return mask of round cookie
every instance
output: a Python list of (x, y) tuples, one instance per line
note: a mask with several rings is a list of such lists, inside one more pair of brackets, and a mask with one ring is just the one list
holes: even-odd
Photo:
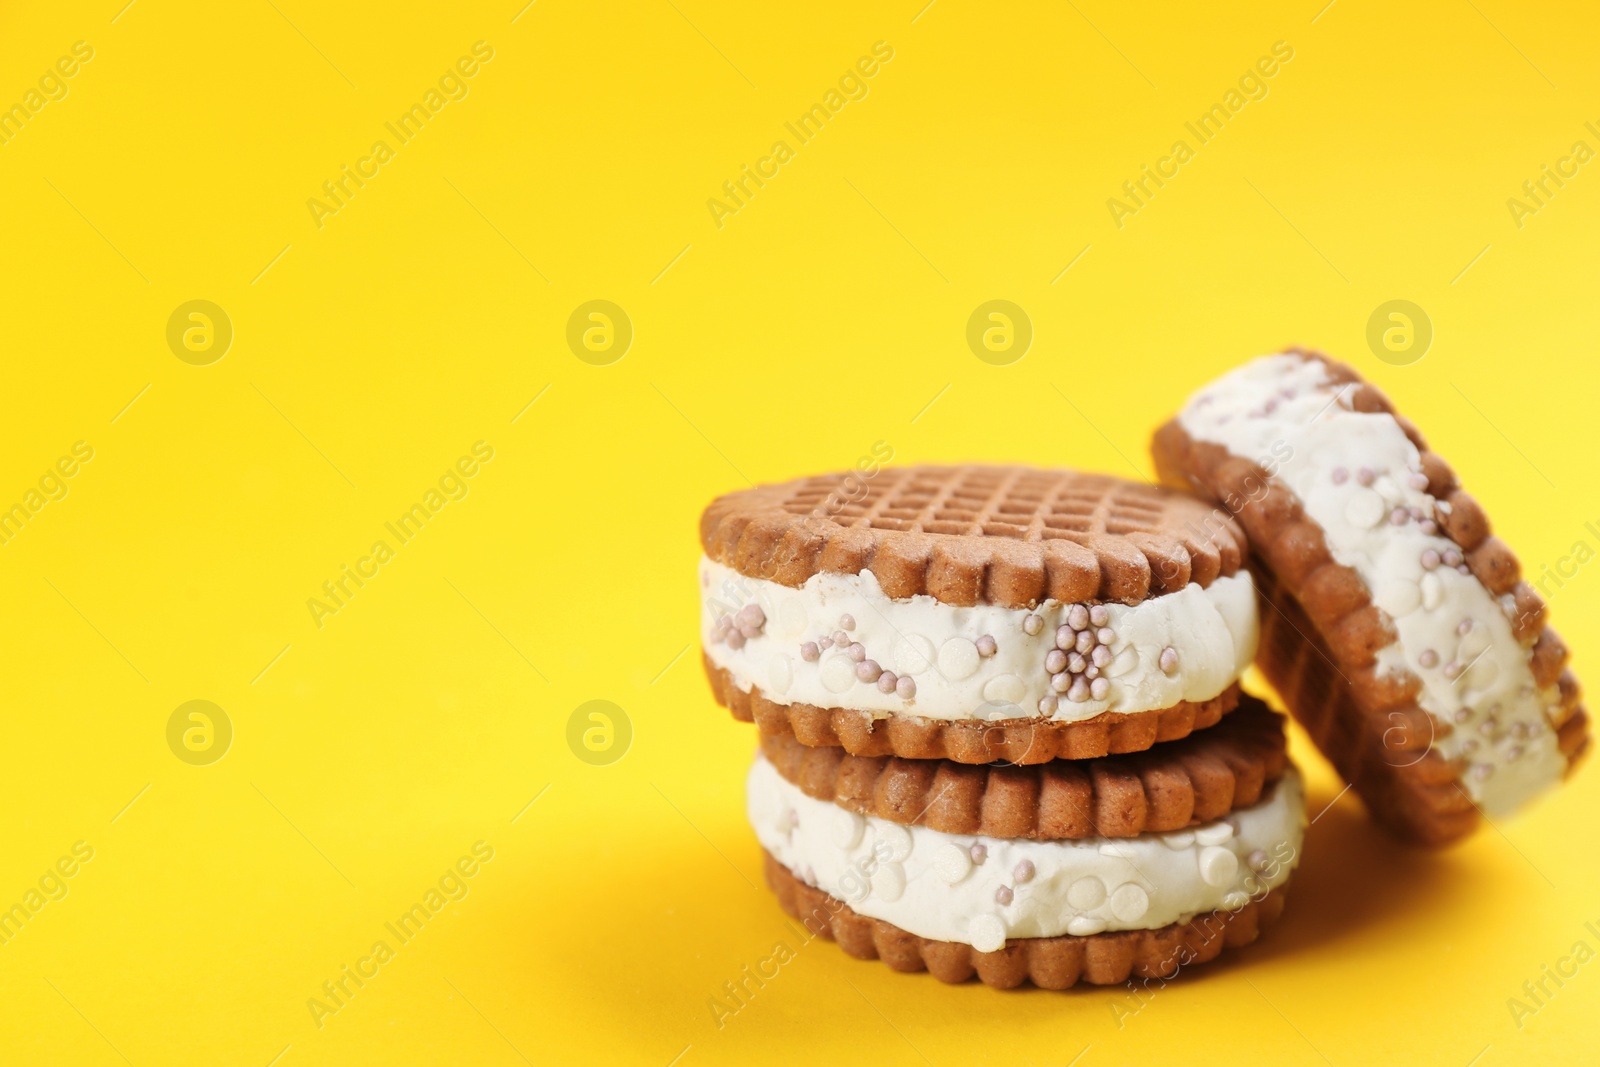
[(1094, 474), (1015, 467), (957, 466), (848, 472), (735, 492), (713, 502), (701, 518), (704, 662), (717, 700), (767, 733), (790, 733), (809, 746), (841, 746), (853, 754), (1026, 764), (1144, 750), (1216, 722), (1239, 700), (1235, 680), (1254, 655), (1258, 624), (1252, 578), (1242, 566), (1244, 537), (1234, 520), (1181, 493)]
[(1298, 349), (1254, 360), (1201, 390), (1155, 436), (1152, 451), (1163, 480), (1217, 500), (1251, 535), (1252, 567), (1264, 603), (1258, 663), (1294, 714), (1379, 821), (1403, 838), (1436, 846), (1463, 838), (1481, 821), (1509, 814), (1568, 775), (1588, 747), (1587, 715), (1562, 642), (1545, 624), (1545, 605), (1449, 467), (1382, 393), (1347, 367), (1318, 353)]
[(1210, 822), (1257, 803), (1288, 765), (1283, 717), (1246, 694), (1237, 709), (1215, 726), (1142, 752), (1084, 761), (1058, 760), (1031, 766), (971, 766), (948, 761), (848, 755), (838, 748), (805, 746), (788, 734), (763, 734), (760, 751), (784, 779), (810, 797), (831, 802), (849, 811), (907, 825), (921, 825), (946, 833), (1040, 840), (1096, 837), (1121, 838), (1177, 830)]

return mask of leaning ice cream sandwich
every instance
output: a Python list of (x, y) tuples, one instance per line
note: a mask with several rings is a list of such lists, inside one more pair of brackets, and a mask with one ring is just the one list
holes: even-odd
[(850, 472), (733, 492), (714, 501), (700, 519), (703, 659), (716, 697), (738, 718), (812, 746), (838, 746), (853, 754), (1027, 764), (1142, 750), (1216, 723), (1239, 702), (1238, 675), (1254, 656), (1258, 636), (1256, 596), (1243, 560), (1244, 534), (1232, 518), (1185, 494), (1099, 475), (1017, 467), (953, 466)]
[(1289, 875), (1298, 862), (1305, 819), (1301, 781), (1286, 759), (1282, 717), (1247, 695), (1220, 724), (1140, 753), (1018, 767), (847, 755), (841, 748), (808, 748), (786, 734), (767, 734), (748, 781), (748, 814), (765, 853), (766, 877), (785, 911), (858, 958), (879, 958), (898, 971), (927, 970), (946, 983), (976, 976), (990, 986), (1008, 988), (1028, 982), (1051, 989), (1163, 977), (1250, 941), (1281, 912)]
[(1506, 816), (1565, 778), (1588, 746), (1587, 719), (1563, 643), (1545, 624), (1545, 604), (1519, 574), (1518, 562), (1449, 468), (1383, 394), (1347, 367), (1315, 352), (1293, 350), (1250, 362), (1203, 388), (1154, 438), (1155, 465), (1168, 484), (1196, 489), (1238, 518), (1251, 538), (1252, 569), (1263, 598), (1260, 666), (1294, 714), (1377, 819), (1405, 838), (1434, 845), (1471, 833), (1481, 818)]

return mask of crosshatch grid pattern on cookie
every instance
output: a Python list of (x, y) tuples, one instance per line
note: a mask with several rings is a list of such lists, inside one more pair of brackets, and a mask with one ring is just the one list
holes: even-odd
[[(1005, 537), (1028, 541), (1055, 539), (1077, 540), (1081, 534), (1122, 534), (1148, 532), (1160, 524), (1168, 502), (1158, 489), (1105, 476), (1079, 475), (1063, 478), (1063, 472), (986, 467), (954, 468), (918, 467), (886, 472), (878, 484), (868, 483), (860, 500), (839, 506), (833, 520), (841, 525), (938, 534)], [(780, 505), (794, 515), (811, 515), (838, 491), (838, 476), (820, 476), (804, 480)]]
[(1129, 604), (1237, 572), (1246, 546), (1242, 530), (1229, 514), (1181, 493), (1098, 474), (1021, 467), (925, 466), (886, 469), (871, 477), (846, 471), (730, 493), (712, 502), (701, 518), (701, 541), (707, 556), (745, 574), (797, 588), (818, 571), (855, 574), (871, 569), (887, 595), (897, 600), (923, 594), (957, 606), (984, 602), (1011, 607), (1033, 607), (1047, 599), (1068, 602), (1106, 600)]

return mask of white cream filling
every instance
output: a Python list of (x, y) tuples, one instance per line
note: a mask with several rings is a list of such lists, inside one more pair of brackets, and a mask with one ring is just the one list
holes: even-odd
[[(1333, 560), (1358, 572), (1378, 606), (1393, 619), (1398, 640), (1377, 653), (1380, 672), (1410, 671), (1424, 683), (1418, 704), (1437, 721), (1451, 723), (1452, 733), (1434, 739), (1433, 748), (1447, 759), (1465, 759), (1461, 785), (1489, 816), (1506, 815), (1561, 779), (1566, 765), (1545, 711), (1560, 701), (1556, 689), (1536, 690), (1528, 652), (1513, 636), (1511, 598), (1498, 599), (1458, 562), (1459, 548), (1441, 532), (1427, 529), (1437, 503), (1426, 491), (1418, 452), (1391, 415), (1358, 413), (1348, 407), (1348, 391), (1330, 382), (1322, 363), (1292, 355), (1274, 355), (1244, 365), (1198, 392), (1178, 417), (1190, 437), (1222, 445), (1235, 454), (1257, 461), (1295, 494), (1309, 517), (1321, 527)], [(1396, 763), (1416, 759), (1412, 753), (1395, 752)]]
[(759, 755), (748, 778), (748, 814), (761, 845), (798, 877), (863, 914), (929, 939), (966, 943), (986, 952), (1000, 949), (1007, 938), (1047, 937), (1163, 927), (1209, 911), (1234, 911), (1286, 881), (1299, 858), (1306, 814), (1299, 775), (1291, 766), (1265, 801), (1198, 828), (1129, 838), (1039, 841), (950, 834), (861, 815), (804, 794)]
[[(729, 671), (742, 691), (757, 687), (774, 702), (861, 710), (879, 718), (895, 713), (945, 720), (974, 719), (985, 721), (1040, 716), (1060, 722), (1083, 721), (1107, 711), (1128, 713), (1164, 709), (1180, 702), (1210, 700), (1232, 683), (1254, 658), (1258, 635), (1257, 605), (1248, 573), (1216, 579), (1204, 589), (1194, 585), (1132, 605), (1105, 604), (1104, 627), (1114, 634), (1093, 677), (1106, 679), (1100, 696), (1057, 689), (1046, 661), (1073, 606), (1050, 600), (1033, 611), (986, 605), (959, 608), (925, 595), (895, 601), (884, 594), (874, 574), (817, 573), (798, 589), (746, 576), (703, 557), (701, 564), (703, 645), (713, 663)], [(817, 660), (806, 660), (801, 647), (843, 630), (881, 668), (914, 682), (914, 695), (908, 697), (862, 680), (846, 648), (820, 649)], [(754, 603), (765, 620), (759, 631), (736, 648), (718, 637), (718, 621)], [(994, 653), (983, 655), (984, 636), (993, 637)]]

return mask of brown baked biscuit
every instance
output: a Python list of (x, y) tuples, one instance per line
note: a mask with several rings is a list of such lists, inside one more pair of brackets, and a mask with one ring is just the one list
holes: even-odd
[(1183, 494), (1098, 474), (1019, 467), (966, 465), (886, 468), (869, 475), (850, 471), (737, 491), (716, 499), (701, 516), (700, 539), (706, 556), (743, 574), (797, 588), (818, 571), (851, 574), (871, 570), (887, 595), (898, 600), (924, 594), (952, 605), (992, 604), (1024, 609), (1052, 599), (1066, 603), (1095, 600), (1131, 604), (1196, 582), (1202, 586), (1241, 567), (1244, 534), (1234, 522), (1207, 523), (1209, 509)]
[(1316, 744), (1379, 820), (1405, 839), (1441, 844), (1463, 837), (1475, 828), (1480, 818), (1469, 796), (1457, 785), (1457, 770), (1429, 747), (1426, 723), (1409, 730), (1410, 721), (1370, 714), (1358, 703), (1329, 650), (1296, 601), (1277, 587), (1270, 571), (1263, 567), (1257, 580), (1271, 585), (1271, 593), (1262, 588), (1262, 638), (1258, 653), (1260, 668)]
[(1349, 368), (1320, 354), (1297, 349), (1251, 363), (1202, 391), (1155, 435), (1152, 450), (1162, 480), (1209, 496), (1245, 526), (1262, 606), (1258, 663), (1294, 714), (1380, 822), (1405, 839), (1438, 846), (1474, 830), (1482, 812), (1505, 815), (1571, 770), (1588, 747), (1587, 718), (1563, 642), (1545, 624), (1544, 601), (1520, 575), (1518, 562), (1446, 464), (1381, 392)]
[(1232, 911), (1213, 911), (1157, 929), (1099, 933), (1091, 935), (1009, 939), (1000, 950), (985, 952), (963, 943), (936, 941), (914, 935), (890, 923), (861, 916), (846, 904), (799, 880), (770, 854), (763, 852), (765, 876), (785, 912), (801, 922), (810, 933), (836, 941), (845, 952), (858, 959), (881, 959), (894, 970), (910, 972), (926, 970), (945, 983), (962, 983), (975, 975), (987, 986), (1006, 990), (1030, 982), (1045, 989), (1062, 990), (1077, 984), (1116, 985), (1133, 978), (1169, 978), (1185, 967), (1214, 960), (1223, 949), (1248, 945), (1283, 912), (1287, 882)]
[(1236, 683), (1208, 701), (1183, 701), (1169, 708), (1137, 713), (1104, 712), (1086, 721), (1060, 722), (1039, 718), (1006, 718), (990, 720), (936, 720), (907, 715), (878, 719), (858, 710), (772, 702), (758, 688), (742, 691), (727, 672), (703, 656), (703, 663), (715, 697), (738, 721), (755, 723), (763, 735), (788, 735), (811, 747), (839, 747), (856, 756), (889, 756), (926, 760), (944, 759), (964, 764), (984, 764), (1002, 761), (1026, 766), (1058, 759), (1080, 760), (1145, 750), (1159, 743), (1177, 740), (1216, 724), (1237, 705), (1241, 695)]
[(1135, 836), (1207, 823), (1260, 801), (1264, 787), (1281, 777), (1287, 762), (1283, 718), (1257, 699), (1243, 695), (1240, 707), (1217, 726), (1143, 752), (1080, 762), (1060, 760), (1029, 766), (970, 766), (949, 761), (848, 755), (839, 748), (805, 746), (789, 734), (763, 734), (761, 751), (783, 777), (809, 795), (859, 813), (954, 834), (977, 834), (1000, 838), (1052, 839)]

